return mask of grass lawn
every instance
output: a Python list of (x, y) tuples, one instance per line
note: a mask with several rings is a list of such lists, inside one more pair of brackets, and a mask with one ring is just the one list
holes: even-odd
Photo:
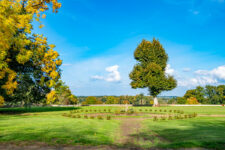
[(37, 141), (46, 142), (52, 144), (60, 143), (63, 144), (89, 144), (93, 145), (108, 144), (112, 144), (114, 140), (115, 134), (119, 127), (119, 122), (116, 120), (94, 120), (76, 119), (72, 118), (64, 117), (58, 111), (58, 114), (54, 112), (54, 113), (49, 112), (47, 113), (40, 113), (37, 115), (33, 114), (25, 115), (0, 115), (0, 142), (13, 141)]
[(224, 149), (225, 147), (225, 117), (199, 117), (190, 119), (182, 120), (174, 120), (167, 122), (169, 121), (158, 121), (146, 120), (144, 121), (144, 125), (145, 127), (140, 135), (141, 136), (146, 137), (144, 138), (152, 138), (151, 136), (149, 137), (149, 136), (148, 132), (152, 132), (156, 133), (159, 137), (163, 138), (166, 141), (158, 143), (159, 148), (160, 147), (167, 148), (172, 148), (195, 147), (200, 147), (218, 149)]
[[(4, 108), (0, 108), (0, 142), (10, 142), (33, 141), (38, 141), (50, 144), (89, 145), (118, 145), (117, 140), (119, 139), (118, 135), (121, 135), (121, 124), (124, 123), (123, 119), (129, 119), (129, 117), (124, 116), (119, 119), (106, 120), (90, 119), (81, 119), (61, 116), (64, 113), (68, 113), (72, 109), (82, 110), (80, 109), (88, 110), (92, 109), (92, 111), (87, 113), (94, 113), (93, 110), (100, 110), (104, 113), (105, 109), (110, 109), (112, 113), (113, 111), (121, 108), (117, 107), (85, 106), (86, 107), (74, 108), (33, 108), (29, 110), (21, 108), (15, 108), (17, 114), (4, 114), (8, 112), (13, 113), (12, 109), (8, 110)], [(146, 148), (153, 147), (171, 148), (194, 147), (200, 147), (218, 149), (223, 149), (225, 145), (225, 116), (225, 107), (207, 107), (161, 107), (157, 108), (147, 107), (133, 107), (136, 111), (148, 109), (153, 109), (152, 113), (168, 113), (169, 110), (182, 110), (186, 113), (191, 113), (195, 112), (199, 115), (217, 115), (221, 117), (199, 116), (195, 118), (179, 120), (161, 121), (154, 121), (151, 119), (140, 120), (142, 127), (138, 133), (131, 133), (131, 137), (138, 139), (138, 141), (134, 139), (133, 145), (137, 147), (142, 147)], [(159, 112), (160, 109), (168, 111), (166, 112)], [(82, 111), (83, 115), (87, 111)], [(156, 108), (158, 112), (155, 112)], [(137, 120), (140, 119), (138, 116)], [(134, 115), (133, 119), (135, 119)]]

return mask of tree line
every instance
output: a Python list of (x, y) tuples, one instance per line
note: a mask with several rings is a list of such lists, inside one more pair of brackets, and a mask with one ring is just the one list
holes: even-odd
[(183, 97), (177, 97), (170, 100), (169, 101), (168, 103), (173, 104), (225, 104), (225, 85), (211, 86), (213, 85), (206, 85), (205, 87), (199, 86), (198, 85), (195, 89), (187, 90)]

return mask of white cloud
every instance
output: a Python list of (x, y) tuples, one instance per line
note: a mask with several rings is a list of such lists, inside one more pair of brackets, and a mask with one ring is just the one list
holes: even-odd
[(174, 69), (172, 69), (170, 64), (169, 63), (166, 67), (166, 68), (165, 72), (169, 75), (173, 75), (174, 73)]
[(107, 78), (104, 79), (109, 82), (120, 81), (121, 79), (120, 74), (118, 70), (119, 66), (117, 65), (112, 66), (108, 67), (105, 69), (108, 73), (109, 71), (109, 74)]
[(95, 75), (96, 76), (92, 76), (91, 79), (99, 80), (103, 80), (105, 78), (103, 76)]
[(181, 86), (196, 86), (201, 85), (203, 86), (209, 84), (220, 84), (225, 82), (225, 64), (224, 66), (220, 66), (214, 69), (210, 70), (198, 70), (194, 72), (196, 76), (196, 77), (190, 79), (184, 80), (185, 79), (178, 80), (178, 85)]
[(192, 70), (189, 68), (183, 68), (182, 71), (184, 72), (188, 72)]
[(104, 80), (108, 82), (116, 82), (121, 80), (120, 72), (118, 70), (119, 66), (117, 65), (113, 65), (115, 66), (110, 66), (105, 68), (106, 71), (110, 73), (106, 76), (107, 77), (96, 75), (91, 77), (91, 79), (102, 80)]
[(225, 81), (225, 65), (221, 66), (220, 66), (212, 70), (198, 70), (194, 72), (198, 75), (202, 75), (209, 76), (215, 79), (222, 80), (220, 81)]

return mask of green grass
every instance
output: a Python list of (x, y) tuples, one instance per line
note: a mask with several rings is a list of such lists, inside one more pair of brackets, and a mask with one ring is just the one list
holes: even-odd
[[(182, 120), (174, 120), (167, 122), (169, 121), (156, 121), (148, 120), (144, 121), (145, 128), (141, 134), (140, 132), (140, 136), (142, 136), (146, 138), (153, 138), (151, 135), (152, 132), (156, 133), (157, 135), (161, 137), (165, 140), (164, 142), (160, 142), (157, 146), (164, 148), (172, 148), (195, 147), (200, 147), (218, 149), (223, 149), (225, 145), (225, 118), (221, 117), (199, 117), (190, 119)], [(145, 134), (148, 133), (150, 134)]]
[[(124, 107), (97, 106), (95, 107), (91, 106), (79, 107), (81, 108), (69, 107), (35, 107), (30, 109), (20, 108), (0, 108), (0, 134), (0, 142), (10, 142), (33, 141), (45, 142), (51, 144), (70, 144), (74, 145), (78, 144), (85, 145), (87, 144), (92, 145), (115, 145), (119, 134), (121, 120), (105, 120), (98, 120), (95, 116), (95, 119), (81, 119), (61, 116), (64, 113), (70, 114), (70, 110), (77, 109), (80, 113), (79, 114), (94, 113), (93, 110), (98, 110), (98, 114), (100, 109), (103, 114), (105, 109), (110, 109), (112, 114), (119, 109), (123, 109)], [(141, 132), (132, 136), (137, 136), (140, 141), (134, 141), (138, 144), (137, 147), (142, 147), (147, 148), (152, 147), (171, 148), (194, 147), (200, 147), (218, 149), (222, 149), (225, 145), (225, 117), (198, 117), (195, 118), (179, 120), (163, 121), (154, 121), (151, 119), (144, 120), (143, 125), (144, 127)], [(155, 113), (154, 109), (159, 113), (168, 113), (169, 110), (182, 110), (186, 113), (191, 113), (195, 112), (199, 115), (225, 115), (225, 107), (200, 107), (159, 107), (155, 108), (151, 107), (130, 107), (138, 111), (140, 108), (145, 114), (145, 109), (153, 109), (147, 113)], [(134, 118), (136, 116), (131, 116), (121, 116), (121, 119), (130, 117)], [(137, 116), (137, 118), (147, 116), (143, 113), (141, 116)], [(162, 112), (159, 112), (160, 108)], [(165, 108), (167, 112), (164, 112)], [(86, 110), (90, 110), (87, 113)], [(79, 111), (83, 110), (83, 112)], [(6, 114), (11, 113), (13, 114)]]
[(114, 134), (119, 127), (119, 122), (115, 120), (104, 120), (78, 119), (71, 118), (60, 116), (62, 115), (57, 115), (49, 113), (44, 115), (29, 115), (25, 116), (13, 115), (0, 115), (0, 142), (15, 141), (39, 141), (48, 143), (53, 144), (57, 143), (66, 144), (88, 144), (95, 145), (108, 144), (112, 144), (114, 140)]

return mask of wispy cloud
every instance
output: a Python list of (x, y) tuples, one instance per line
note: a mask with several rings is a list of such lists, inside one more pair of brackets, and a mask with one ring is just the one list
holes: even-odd
[(119, 66), (117, 65), (113, 65), (115, 66), (110, 66), (105, 68), (105, 70), (109, 73), (106, 77), (97, 75), (91, 76), (91, 79), (100, 80), (104, 80), (108, 82), (117, 82), (121, 80), (120, 72), (118, 70)]

